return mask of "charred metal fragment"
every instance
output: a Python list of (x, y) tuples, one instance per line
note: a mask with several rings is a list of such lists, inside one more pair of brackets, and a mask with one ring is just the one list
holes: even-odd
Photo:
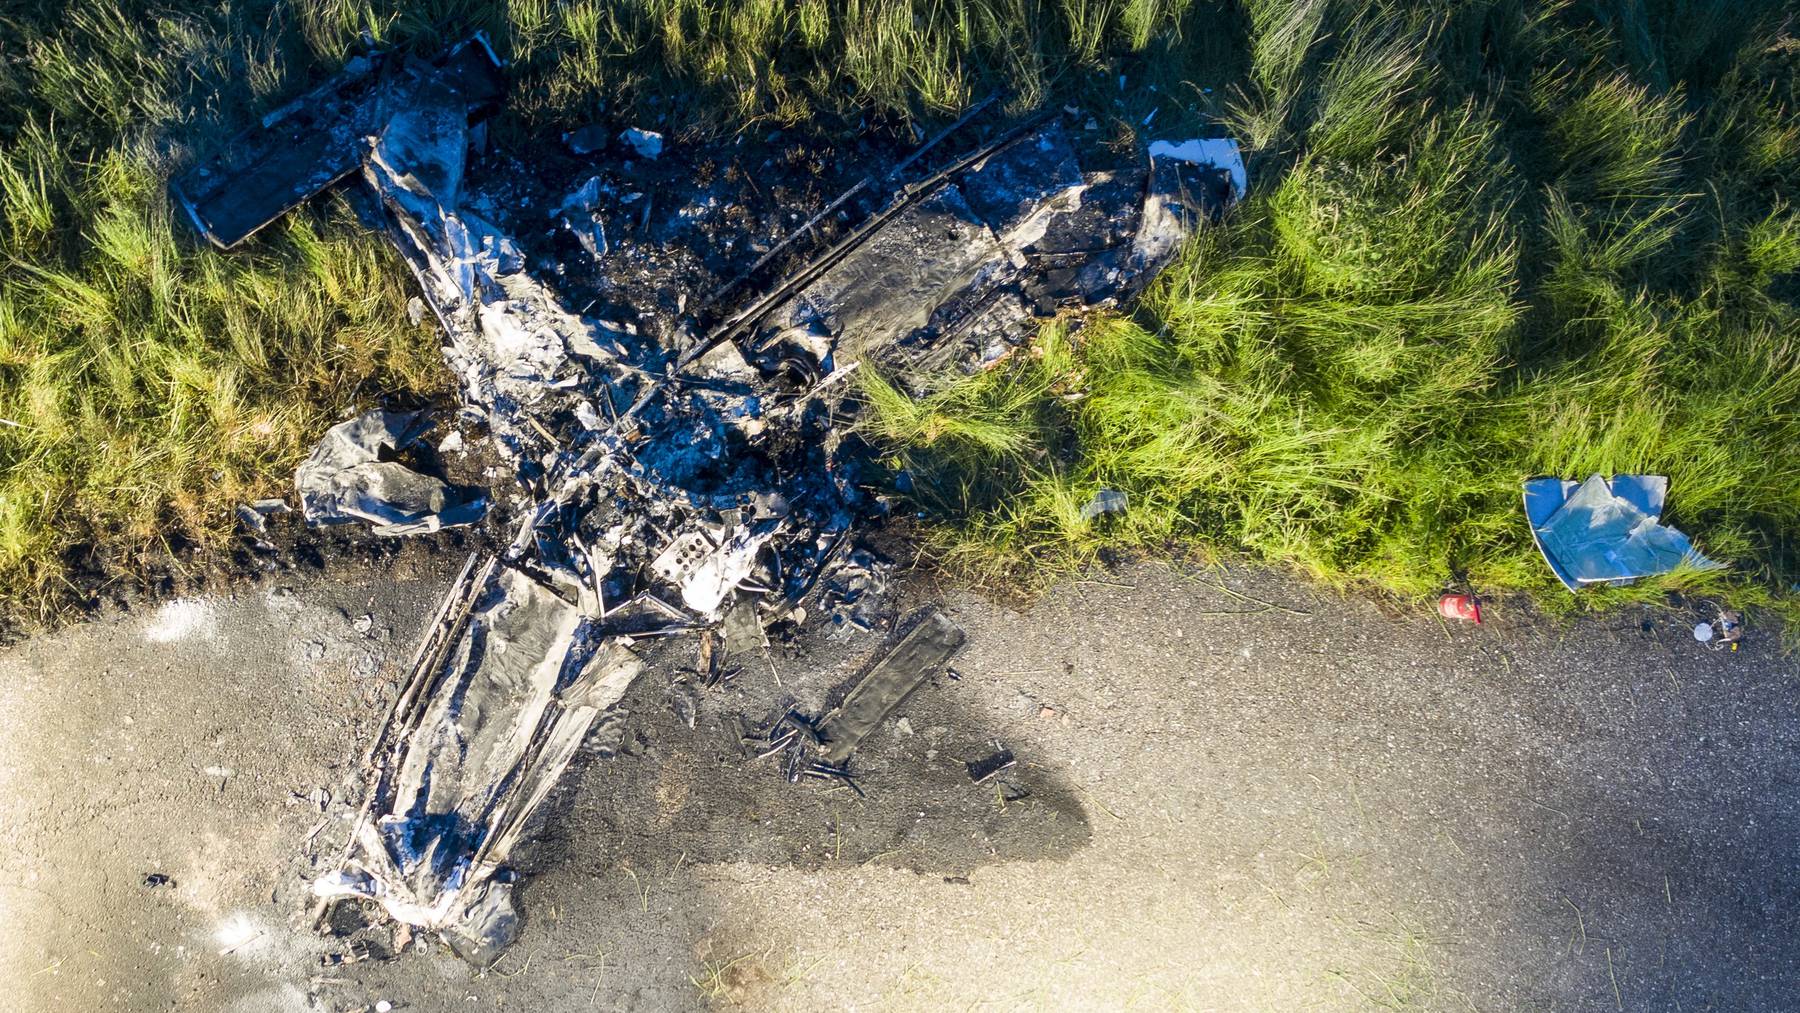
[(505, 947), (516, 924), (502, 870), (532, 815), (561, 776), (595, 719), (618, 704), (642, 668), (626, 644), (597, 639), (590, 621), (534, 581), (491, 559), (476, 572), (467, 571), (449, 600), (455, 604), (428, 632), (413, 673), (369, 755), (371, 791), (342, 867), (314, 882), (315, 896), (327, 899), (349, 895), (375, 901), (400, 922), (441, 932), (461, 952), (476, 954)]
[(1192, 151), (1237, 150), (1233, 141), (1192, 142), (1130, 171), (1083, 173), (1061, 122), (1052, 120), (995, 145), (898, 211), (854, 249), (844, 253), (763, 319), (757, 344), (764, 347), (798, 331), (834, 336), (836, 362), (867, 360), (917, 388), (948, 368), (972, 369), (993, 362), (1031, 334), (1030, 322), (1069, 308), (1092, 309), (1131, 296), (1171, 259), (1180, 243), (1198, 224), (1219, 214), (1235, 199), (1231, 172), (1191, 160)]
[[(432, 425), (423, 413), (371, 411), (331, 428), (297, 470), (295, 480), (303, 514), (309, 524), (322, 525), (360, 521), (372, 524), (375, 534), (402, 535), (473, 523), (485, 515), (486, 498), (477, 491), (457, 488), (396, 461), (392, 456), (412, 446)], [(247, 525), (265, 516), (256, 507), (238, 508)], [(259, 534), (265, 525), (255, 524)]]
[(969, 761), (964, 764), (971, 782), (979, 785), (1001, 771), (1015, 765), (1016, 759), (1012, 751), (995, 742), (996, 751), (988, 756), (976, 761)]
[(820, 757), (829, 764), (837, 765), (846, 760), (868, 734), (875, 730), (891, 711), (961, 648), (965, 633), (938, 610), (932, 608), (858, 683), (840, 704), (818, 724), (825, 743)]
[(263, 117), (257, 125), (229, 140), (216, 157), (171, 182), (171, 195), (198, 232), (220, 249), (230, 249), (293, 208), (354, 173), (364, 160), (363, 139), (376, 131), (394, 112), (407, 106), (421, 90), (436, 86), (450, 87), (463, 97), (468, 116), (478, 118), (491, 110), (503, 91), (499, 62), (483, 37), (476, 36), (433, 61), (421, 61), (386, 52), (354, 57), (328, 82)]

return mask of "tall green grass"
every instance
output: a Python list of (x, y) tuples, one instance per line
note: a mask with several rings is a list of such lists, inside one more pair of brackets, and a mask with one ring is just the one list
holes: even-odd
[[(333, 202), (294, 216), (230, 256), (208, 251), (172, 219), (163, 187), (169, 173), (211, 152), (252, 117), (327, 75), (367, 42), (428, 53), (482, 28), (512, 62), (510, 102), (495, 125), (503, 138), (523, 146), (608, 115), (695, 136), (727, 137), (761, 119), (847, 129), (864, 120), (948, 116), (980, 92), (1006, 87), (1019, 108), (1110, 78), (1127, 52), (1177, 79), (1188, 0), (433, 0), (418, 2), (239, 0), (20, 0), (0, 12), (0, 617), (46, 618), (80, 598), (81, 585), (181, 567), (227, 545), (236, 502), (282, 490), (299, 455), (346, 408), (384, 396), (425, 397), (446, 387), (433, 331), (406, 324), (407, 277), (383, 245)], [(1215, 52), (1221, 39), (1210, 34), (1187, 52)]]
[[(1204, 231), (1133, 315), (1049, 330), (1027, 355), (915, 402), (873, 383), (870, 430), (893, 454), (951, 556), (982, 572), (1056, 572), (1112, 545), (1245, 548), (1334, 580), (1422, 595), (1452, 580), (1558, 598), (1518, 516), (1518, 480), (1534, 473), (1647, 470), (1672, 476), (1670, 519), (1737, 567), (1724, 575), (1683, 574), (1592, 597), (1610, 601), (1682, 588), (1792, 609), (1800, 483), (1796, 345), (1800, 257), (1800, 48), (1777, 0), (1461, 0), (890, 0), (311, 0), (27, 3), (0, 14), (9, 43), (0, 83), (0, 601), (10, 611), (55, 609), (70, 571), (100, 561), (117, 574), (174, 543), (221, 545), (235, 500), (279, 487), (322, 424), (357, 400), (441, 389), (433, 334), (404, 324), (405, 276), (338, 206), (296, 216), (237, 255), (212, 254), (171, 223), (161, 181), (256, 113), (326, 75), (365, 39), (426, 52), (482, 28), (513, 61), (511, 98), (496, 131), (514, 144), (611, 116), (703, 139), (764, 120), (844, 131), (866, 122), (946, 117), (989, 88), (1008, 88), (1015, 108), (1075, 101), (1094, 111), (1108, 136), (1129, 144), (1153, 107), (1158, 133), (1223, 122), (1251, 146), (1254, 193), (1222, 226)], [(1080, 507), (1103, 486), (1129, 492), (1130, 511), (1083, 521)]]
[[(1526, 591), (1555, 606), (1570, 603), (1535, 553), (1521, 510), (1519, 482), (1528, 476), (1651, 471), (1671, 477), (1669, 517), (1733, 570), (1677, 574), (1583, 596), (1588, 601), (1656, 600), (1675, 589), (1800, 614), (1795, 533), (1800, 530), (1800, 153), (1800, 47), (1779, 3), (1715, 5), (1701, 12), (1676, 4), (1387, 3), (1351, 6), (1304, 0), (1247, 2), (1252, 69), (1229, 102), (1230, 125), (1255, 144), (1252, 195), (1222, 225), (1202, 231), (1133, 316), (1047, 332), (1038, 350), (993, 373), (948, 382), (922, 406), (898, 406), (877, 387), (869, 399), (949, 554), (979, 573), (1058, 572), (1111, 545), (1242, 548), (1329, 580), (1420, 596), (1463, 581), (1483, 591)], [(1129, 511), (1082, 521), (1079, 507), (1101, 487), (1129, 493)]]
[[(319, 0), (302, 8), (302, 32), (313, 50), (341, 59), (364, 35), (428, 49), (456, 40), (474, 29), (487, 30), (514, 64), (513, 109), (520, 125), (567, 124), (577, 119), (629, 109), (691, 133), (738, 130), (765, 118), (790, 124), (825, 115), (836, 125), (869, 114), (906, 117), (950, 114), (987, 89), (1007, 87), (1017, 108), (1033, 107), (1090, 72), (1113, 69), (1120, 56), (1180, 43), (1189, 20), (1207, 25), (1229, 16), (1216, 4), (1196, 4), (1194, 0), (508, 0), (445, 0), (424, 4), (357, 0)], [(1201, 39), (1191, 53), (1217, 43)]]
[(352, 403), (389, 393), (428, 394), (442, 386), (443, 368), (431, 332), (406, 324), (404, 280), (390, 254), (359, 236), (343, 206), (294, 217), (242, 255), (213, 254), (172, 218), (165, 190), (166, 172), (183, 158), (182, 141), (219, 131), (288, 88), (281, 37), (237, 7), (186, 10), (79, 3), (12, 14), (6, 75), (0, 78), (0, 611), (8, 618), (50, 618), (101, 580), (129, 584), (147, 573), (180, 570), (224, 547), (236, 503), (282, 491), (294, 463), (327, 424)]

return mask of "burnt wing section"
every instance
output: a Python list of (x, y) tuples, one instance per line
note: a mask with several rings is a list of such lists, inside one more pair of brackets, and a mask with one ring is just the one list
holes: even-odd
[(232, 248), (283, 214), (357, 171), (366, 152), (367, 139), (394, 113), (417, 100), (420, 90), (431, 85), (449, 88), (461, 95), (472, 118), (490, 111), (503, 93), (500, 63), (484, 38), (478, 36), (453, 48), (437, 60), (424, 61), (387, 53), (353, 57), (333, 79), (267, 115), (257, 125), (226, 142), (219, 154), (170, 182), (171, 196), (198, 232), (220, 249)]
[(1059, 120), (1011, 141), (910, 207), (765, 319), (758, 343), (776, 344), (797, 333), (832, 336), (840, 359), (866, 360), (917, 388), (947, 368), (973, 369), (993, 362), (1031, 335), (1033, 321), (1115, 303), (1136, 293), (1166, 263), (1193, 228), (1221, 213), (1234, 199), (1229, 180), (1214, 170), (1176, 159), (1157, 159), (1121, 170), (1081, 171), (1074, 147)]

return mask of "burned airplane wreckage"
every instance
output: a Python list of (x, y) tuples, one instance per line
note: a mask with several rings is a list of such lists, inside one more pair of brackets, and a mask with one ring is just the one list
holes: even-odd
[[(853, 372), (872, 369), (916, 391), (946, 371), (980, 369), (1017, 349), (1045, 318), (1126, 300), (1171, 259), (1190, 229), (1229, 206), (1244, 190), (1243, 166), (1231, 141), (1160, 142), (1125, 168), (1084, 171), (1064, 116), (982, 124), (976, 110), (892, 167), (863, 179), (779, 241), (740, 252), (761, 258), (729, 279), (691, 273), (714, 294), (703, 301), (633, 275), (680, 243), (652, 225), (654, 201), (674, 224), (718, 202), (704, 194), (682, 206), (634, 186), (622, 169), (657, 157), (659, 173), (682, 170), (641, 132), (575, 148), (588, 162), (569, 196), (535, 204), (513, 187), (527, 169), (486, 147), (485, 119), (503, 95), (503, 64), (479, 36), (434, 60), (359, 56), (333, 81), (275, 113), (172, 184), (172, 195), (200, 233), (227, 250), (318, 191), (355, 176), (441, 327), (466, 417), (480, 422), (516, 484), (516, 532), (502, 551), (470, 559), (423, 636), (388, 716), (365, 755), (366, 797), (339, 867), (313, 884), (321, 904), (362, 897), (404, 924), (437, 932), (470, 961), (489, 964), (517, 932), (508, 855), (586, 737), (620, 701), (654, 654), (686, 636), (703, 637), (702, 654), (759, 652), (774, 624), (858, 623), (856, 600), (879, 583), (879, 567), (857, 542), (858, 525), (883, 509), (862, 486), (846, 419), (855, 409)], [(962, 641), (960, 631), (935, 612), (919, 622), (826, 718), (787, 713), (769, 738), (786, 774), (843, 777), (854, 745)], [(337, 430), (302, 471), (303, 503), (314, 520), (365, 518), (399, 532), (429, 529), (443, 490), (426, 488), (422, 507), (383, 510), (380, 442), (413, 423), (385, 413)], [(547, 218), (572, 257), (559, 265), (526, 249)], [(479, 514), (462, 502), (455, 524)]]

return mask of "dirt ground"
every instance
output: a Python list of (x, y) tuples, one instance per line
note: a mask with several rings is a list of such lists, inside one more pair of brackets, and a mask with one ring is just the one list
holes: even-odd
[[(945, 604), (970, 637), (951, 673), (922, 688), (855, 757), (867, 799), (817, 781), (791, 785), (743, 752), (739, 737), (788, 699), (816, 708), (881, 644), (882, 631), (821, 640), (807, 656), (754, 659), (728, 688), (693, 692), (653, 670), (633, 689), (623, 755), (583, 758), (528, 856), (520, 943), (484, 974), (422, 939), (392, 959), (322, 967), (345, 944), (302, 929), (308, 877), (343, 845), (345, 787), (417, 630), (460, 558), (419, 551), (370, 569), (280, 580), (231, 596), (180, 600), (62, 630), (0, 653), (0, 994), (18, 1011), (347, 1011), (385, 1000), (406, 1011), (641, 1009), (1778, 1010), (1800, 995), (1797, 667), (1763, 630), (1736, 656), (1694, 644), (1688, 614), (1632, 614), (1565, 624), (1502, 607), (1480, 628), (1335, 597), (1273, 571), (1135, 568), (1062, 586), (1023, 613), (958, 592)], [(971, 786), (963, 767), (999, 740), (1020, 760), (992, 782)]]

